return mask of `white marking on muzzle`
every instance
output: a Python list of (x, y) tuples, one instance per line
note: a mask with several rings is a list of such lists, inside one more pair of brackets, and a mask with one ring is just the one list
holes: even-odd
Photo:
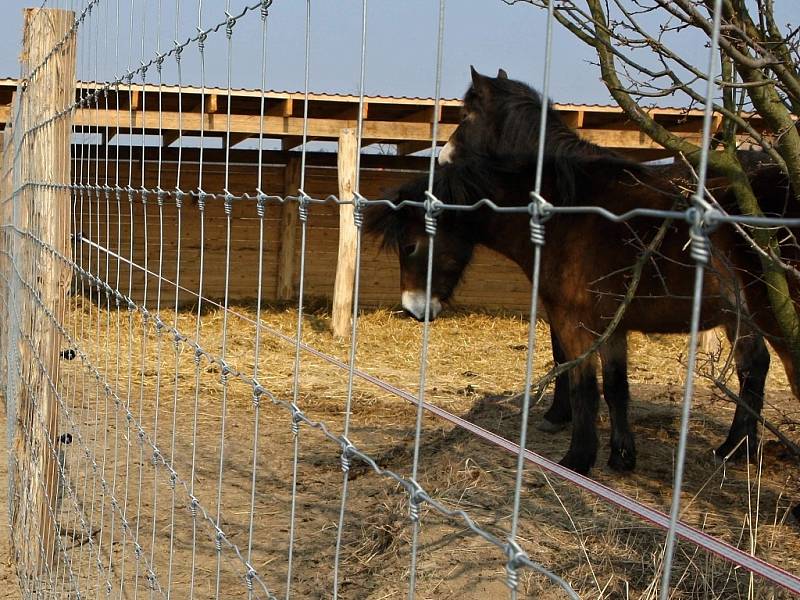
[[(401, 303), (404, 309), (420, 321), (424, 320), (425, 312), (425, 292), (421, 290), (413, 290), (409, 291), (403, 291), (401, 297)], [(434, 320), (442, 309), (442, 305), (438, 297), (432, 296), (430, 302), (430, 308), (429, 319)]]
[(452, 143), (449, 140), (441, 150), (438, 156), (438, 161), (439, 165), (444, 165), (452, 162), (454, 148)]

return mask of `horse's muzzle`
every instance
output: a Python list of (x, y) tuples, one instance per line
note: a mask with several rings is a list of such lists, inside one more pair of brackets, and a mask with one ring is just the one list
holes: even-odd
[[(412, 290), (410, 291), (403, 291), (401, 297), (401, 302), (402, 306), (406, 312), (419, 321), (424, 321), (425, 315), (425, 292), (420, 290)], [(442, 307), (441, 301), (436, 296), (432, 296), (430, 300), (429, 320), (434, 320), (441, 311)]]

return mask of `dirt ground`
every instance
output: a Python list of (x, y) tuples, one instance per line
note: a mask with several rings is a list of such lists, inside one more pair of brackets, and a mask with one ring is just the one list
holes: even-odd
[[(210, 306), (198, 320), (193, 312), (162, 312), (161, 321), (191, 337), (199, 330), (199, 350), (134, 313), (109, 311), (75, 299), (67, 328), (86, 358), (63, 363), (61, 428), (74, 436), (66, 451), (66, 479), (60, 509), (60, 558), (45, 587), (65, 597), (101, 597), (109, 584), (114, 597), (134, 597), (151, 587), (173, 597), (215, 598), (248, 597), (246, 561), (271, 593), (283, 598), (287, 586), (290, 528), (294, 526), (291, 589), (295, 598), (332, 597), (337, 522), (343, 494), (340, 447), (304, 423), (295, 442), (287, 403), (292, 400), (294, 348), (274, 334), (295, 335), (296, 313), (291, 307), (263, 310), (258, 362), (254, 359), (256, 308), (238, 305), (227, 314)], [(732, 405), (701, 375), (695, 394), (683, 500), (683, 520), (796, 573), (800, 572), (800, 528), (787, 512), (798, 499), (800, 468), (767, 433), (760, 463), (716, 463), (711, 450), (722, 442), (733, 414)], [(583, 598), (651, 598), (656, 595), (664, 533), (531, 466), (524, 479), (519, 542), (532, 559), (564, 577)], [(448, 312), (432, 325), (426, 396), (428, 400), (512, 441), (518, 436), (528, 322), (518, 315)], [(599, 481), (659, 509), (668, 511), (684, 375), (685, 336), (631, 336), (632, 422), (639, 446), (637, 471), (623, 476), (607, 468), (608, 414), (600, 409), (601, 455), (592, 475)], [(339, 572), (340, 598), (373, 599), (406, 598), (411, 560), (407, 495), (396, 482), (355, 461), (349, 475)], [(426, 414), (420, 446), (420, 485), (447, 508), (464, 510), (482, 528), (504, 540), (510, 527), (516, 457)], [(444, 517), (425, 505), (422, 511), (416, 587), (418, 598), (507, 598), (502, 551), (465, 527), (463, 520)], [(349, 439), (382, 467), (408, 477), (413, 459), (415, 407), (365, 381), (354, 380)], [(357, 367), (411, 392), (417, 391), (421, 326), (389, 310), (373, 310), (359, 320)], [(785, 593), (684, 542), (676, 554), (673, 598), (785, 598)], [(311, 420), (323, 422), (337, 435), (343, 431), (348, 372), (303, 352), (296, 403)], [(778, 360), (772, 361), (765, 414), (786, 435), (796, 440), (800, 409), (791, 396)], [(326, 308), (311, 306), (303, 322), (303, 340), (326, 353), (346, 361), (350, 345), (331, 336)], [(560, 459), (569, 443), (569, 433), (544, 434), (534, 429), (528, 447), (549, 458)], [(545, 577), (522, 570), (519, 584), (523, 597), (547, 599), (565, 597)], [(549, 335), (538, 327), (536, 374), (542, 375), (550, 365)], [(724, 345), (718, 357), (702, 356), (700, 373), (719, 373), (728, 354)], [(265, 393), (256, 412), (250, 378), (254, 376), (278, 403)], [(299, 449), (293, 522), (291, 518), (294, 448)], [(535, 425), (551, 399), (549, 392), (531, 414)], [(224, 355), (228, 373), (207, 358)], [(254, 580), (253, 597), (267, 597), (264, 587)], [(164, 463), (175, 466), (174, 481)]]
[[(10, 600), (16, 600), (22, 598), (10, 543), (10, 533), (8, 525), (8, 514), (4, 509), (2, 525), (0, 529), (0, 587), (3, 591), (3, 598)], [(0, 462), (0, 487), (3, 507), (7, 509), (8, 503), (7, 493), (8, 489), (8, 464), (7, 455)], [(6, 431), (6, 412), (0, 409), (0, 430)]]

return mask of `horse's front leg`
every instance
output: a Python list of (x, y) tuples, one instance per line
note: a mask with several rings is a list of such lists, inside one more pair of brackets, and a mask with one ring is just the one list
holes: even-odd
[(630, 471), (635, 468), (636, 460), (636, 453), (634, 437), (629, 425), (628, 416), (630, 397), (627, 372), (627, 337), (625, 332), (614, 332), (599, 349), (602, 363), (604, 397), (609, 409), (611, 429), (611, 449), (608, 464), (611, 468), (617, 471)]
[[(568, 425), (572, 418), (569, 387), (569, 373), (562, 373), (556, 377), (553, 401), (550, 407), (545, 413), (542, 420), (538, 426), (539, 430), (550, 433), (561, 431)], [(561, 344), (556, 336), (552, 327), (550, 328), (553, 359), (556, 366), (563, 364), (566, 360)]]
[[(572, 416), (572, 434), (569, 450), (559, 463), (581, 474), (587, 474), (596, 461), (598, 445), (596, 422), (599, 400), (599, 394), (596, 370), (597, 360), (594, 353), (579, 361), (569, 372), (570, 400)], [(591, 347), (593, 336), (574, 319), (565, 315), (560, 319), (553, 314), (550, 325), (556, 329), (556, 335), (561, 342), (566, 360), (573, 360), (582, 355)]]

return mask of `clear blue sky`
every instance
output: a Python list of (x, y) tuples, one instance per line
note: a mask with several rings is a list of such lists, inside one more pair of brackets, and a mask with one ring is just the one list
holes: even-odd
[[(508, 6), (497, 0), (449, 0), (447, 7), (442, 91), (445, 97), (461, 97), (468, 83), (470, 63), (490, 74), (502, 66), (513, 77), (541, 86), (545, 12), (529, 5)], [(401, 96), (433, 96), (438, 10), (438, 0), (369, 0), (366, 77), (366, 93)], [(86, 79), (106, 79), (132, 65), (137, 67), (142, 56), (142, 31), (145, 39), (144, 56), (149, 59), (155, 56), (158, 38), (163, 52), (171, 46), (175, 37), (176, 5), (181, 9), (178, 40), (193, 35), (198, 22), (198, 1), (190, 0), (102, 0), (94, 10), (92, 24), (82, 30), (78, 77)], [(358, 91), (361, 32), (361, 0), (312, 0), (311, 91), (353, 93)], [(268, 30), (268, 62), (267, 89), (300, 91), (303, 86), (305, 3), (301, 0), (275, 0), (271, 9)], [(555, 43), (556, 59), (552, 86), (556, 101), (607, 102), (609, 98), (598, 77), (596, 69), (586, 62), (592, 57), (587, 48), (558, 27)], [(234, 29), (232, 80), (233, 87), (259, 87), (260, 79), (261, 22), (257, 11), (244, 17)], [(2, 0), (0, 27), (0, 76), (17, 76), (23, 7), (40, 4), (39, 0)], [(227, 42), (223, 32), (210, 35), (206, 47), (206, 84), (227, 85)], [(203, 28), (224, 20), (225, 0), (205, 0), (202, 4)], [(200, 79), (199, 54), (195, 45), (184, 54), (184, 82), (198, 84)], [(80, 11), (85, 0), (53, 0), (47, 5)], [(168, 60), (164, 73), (165, 81), (175, 81), (175, 61)], [(231, 12), (237, 14), (247, 2), (231, 0)], [(148, 72), (148, 80), (154, 83), (157, 73)], [(129, 25), (133, 10), (133, 30)]]
[[(541, 87), (546, 12), (525, 2), (511, 7), (498, 0), (447, 0), (442, 92), (445, 97), (461, 97), (468, 84), (470, 64), (487, 73), (494, 73), (503, 66), (511, 76)], [(161, 52), (168, 50), (176, 38), (181, 41), (195, 34), (200, 11), (204, 29), (223, 21), (227, 0), (100, 0), (80, 34), (79, 79), (106, 80), (155, 56), (160, 44)], [(433, 97), (439, 0), (369, 0), (366, 75), (367, 94)], [(357, 93), (359, 80), (362, 0), (312, 0), (312, 34), (309, 88), (315, 92)], [(267, 89), (296, 91), (303, 89), (305, 0), (274, 0), (270, 13), (268, 34)], [(610, 103), (610, 97), (600, 80), (592, 51), (556, 24), (551, 94), (557, 102)], [(233, 87), (260, 87), (261, 23), (257, 10), (246, 15), (233, 30), (231, 82)], [(0, 76), (17, 76), (23, 6), (39, 5), (42, 0), (0, 0)], [(206, 85), (227, 86), (227, 41), (223, 31), (209, 35), (205, 55)], [(705, 66), (707, 58), (706, 40), (687, 29), (673, 36), (674, 47), (691, 63)], [(199, 84), (201, 74), (197, 47), (193, 44), (183, 55), (184, 84)], [(778, 23), (800, 22), (800, 0), (775, 0)], [(88, 0), (50, 0), (47, 5), (80, 11)], [(164, 82), (176, 82), (175, 60), (166, 60)], [(230, 12), (237, 15), (250, 0), (230, 0)], [(686, 105), (685, 98), (666, 98), (662, 103)], [(157, 72), (150, 70), (147, 81), (156, 82)], [(661, 24), (650, 17), (652, 26)]]

